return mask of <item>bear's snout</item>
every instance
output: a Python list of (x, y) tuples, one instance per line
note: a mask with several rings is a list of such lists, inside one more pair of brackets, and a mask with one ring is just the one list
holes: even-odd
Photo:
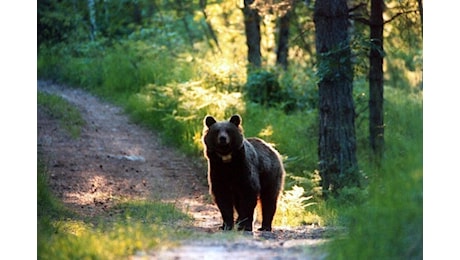
[(227, 133), (222, 131), (220, 133), (219, 131), (218, 140), (218, 144), (221, 145), (225, 145), (229, 144), (230, 140), (230, 139)]

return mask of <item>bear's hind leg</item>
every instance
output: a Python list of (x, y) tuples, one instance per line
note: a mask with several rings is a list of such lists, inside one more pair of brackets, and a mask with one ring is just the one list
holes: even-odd
[(271, 231), (272, 229), (272, 222), (276, 211), (277, 203), (277, 196), (273, 196), (261, 195), (262, 218), (262, 224), (261, 228), (257, 229), (260, 231)]

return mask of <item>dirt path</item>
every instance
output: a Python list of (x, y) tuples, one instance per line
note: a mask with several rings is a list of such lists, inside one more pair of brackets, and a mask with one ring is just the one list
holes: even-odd
[[(66, 205), (84, 216), (95, 216), (103, 214), (118, 201), (126, 199), (158, 199), (171, 202), (194, 218), (194, 227), (204, 232), (215, 233), (221, 221), (219, 211), (209, 200), (205, 175), (206, 167), (203, 161), (194, 161), (171, 148), (162, 145), (158, 136), (154, 133), (130, 122), (128, 118), (120, 108), (104, 102), (79, 89), (65, 87), (38, 80), (38, 90), (59, 95), (76, 106), (86, 121), (80, 138), (72, 139), (58, 126), (56, 122), (39, 109), (37, 117), (37, 140), (38, 150), (45, 158), (51, 176), (50, 181), (51, 188)], [(321, 259), (325, 256), (316, 250), (316, 245), (323, 243), (324, 228), (301, 227), (296, 229), (285, 228), (271, 232), (254, 232), (246, 237), (233, 242), (220, 242), (215, 240), (203, 241), (184, 241), (183, 246), (178, 248), (145, 253), (132, 258), (169, 259), (238, 259), (242, 258), (253, 259)]]

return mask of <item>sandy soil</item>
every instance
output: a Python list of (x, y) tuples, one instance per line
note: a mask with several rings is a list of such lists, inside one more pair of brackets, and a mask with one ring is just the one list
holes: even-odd
[[(63, 86), (44, 81), (38, 81), (38, 90), (60, 95), (75, 106), (81, 113), (86, 122), (80, 138), (73, 139), (61, 129), (55, 120), (38, 108), (37, 121), (37, 144), (39, 153), (45, 158), (50, 176), (51, 189), (67, 206), (82, 216), (104, 216), (113, 205), (122, 200), (135, 199), (160, 200), (174, 203), (179, 208), (194, 218), (194, 227), (198, 232), (217, 233), (221, 222), (219, 211), (209, 198), (206, 180), (206, 165), (204, 160), (194, 159), (185, 156), (173, 148), (163, 145), (157, 134), (131, 122), (122, 109), (102, 101), (82, 90)], [(304, 226), (297, 228), (274, 228), (274, 232), (254, 232), (237, 241), (225, 242), (217, 240), (191, 241), (183, 241), (182, 246), (176, 248), (145, 252), (132, 256), (133, 259), (315, 259), (323, 259), (325, 255), (317, 250), (317, 246), (325, 241), (324, 236), (325, 228)]]

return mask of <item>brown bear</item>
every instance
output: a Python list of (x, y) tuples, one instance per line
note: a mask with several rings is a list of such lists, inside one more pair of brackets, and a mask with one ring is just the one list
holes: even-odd
[(204, 154), (208, 162), (208, 180), (210, 192), (222, 215), (223, 223), (221, 230), (231, 230), (234, 226), (234, 209), (238, 215), (236, 222), (239, 230), (252, 231), (254, 210), (259, 199), (262, 207), (262, 223), (260, 231), (271, 231), (273, 218), (276, 210), (278, 197), (283, 186), (285, 171), (279, 153), (267, 143), (258, 138), (244, 138), (241, 124), (242, 120), (239, 115), (233, 115), (229, 121), (218, 122), (211, 116), (206, 116), (204, 120), (203, 140), (204, 144)]

